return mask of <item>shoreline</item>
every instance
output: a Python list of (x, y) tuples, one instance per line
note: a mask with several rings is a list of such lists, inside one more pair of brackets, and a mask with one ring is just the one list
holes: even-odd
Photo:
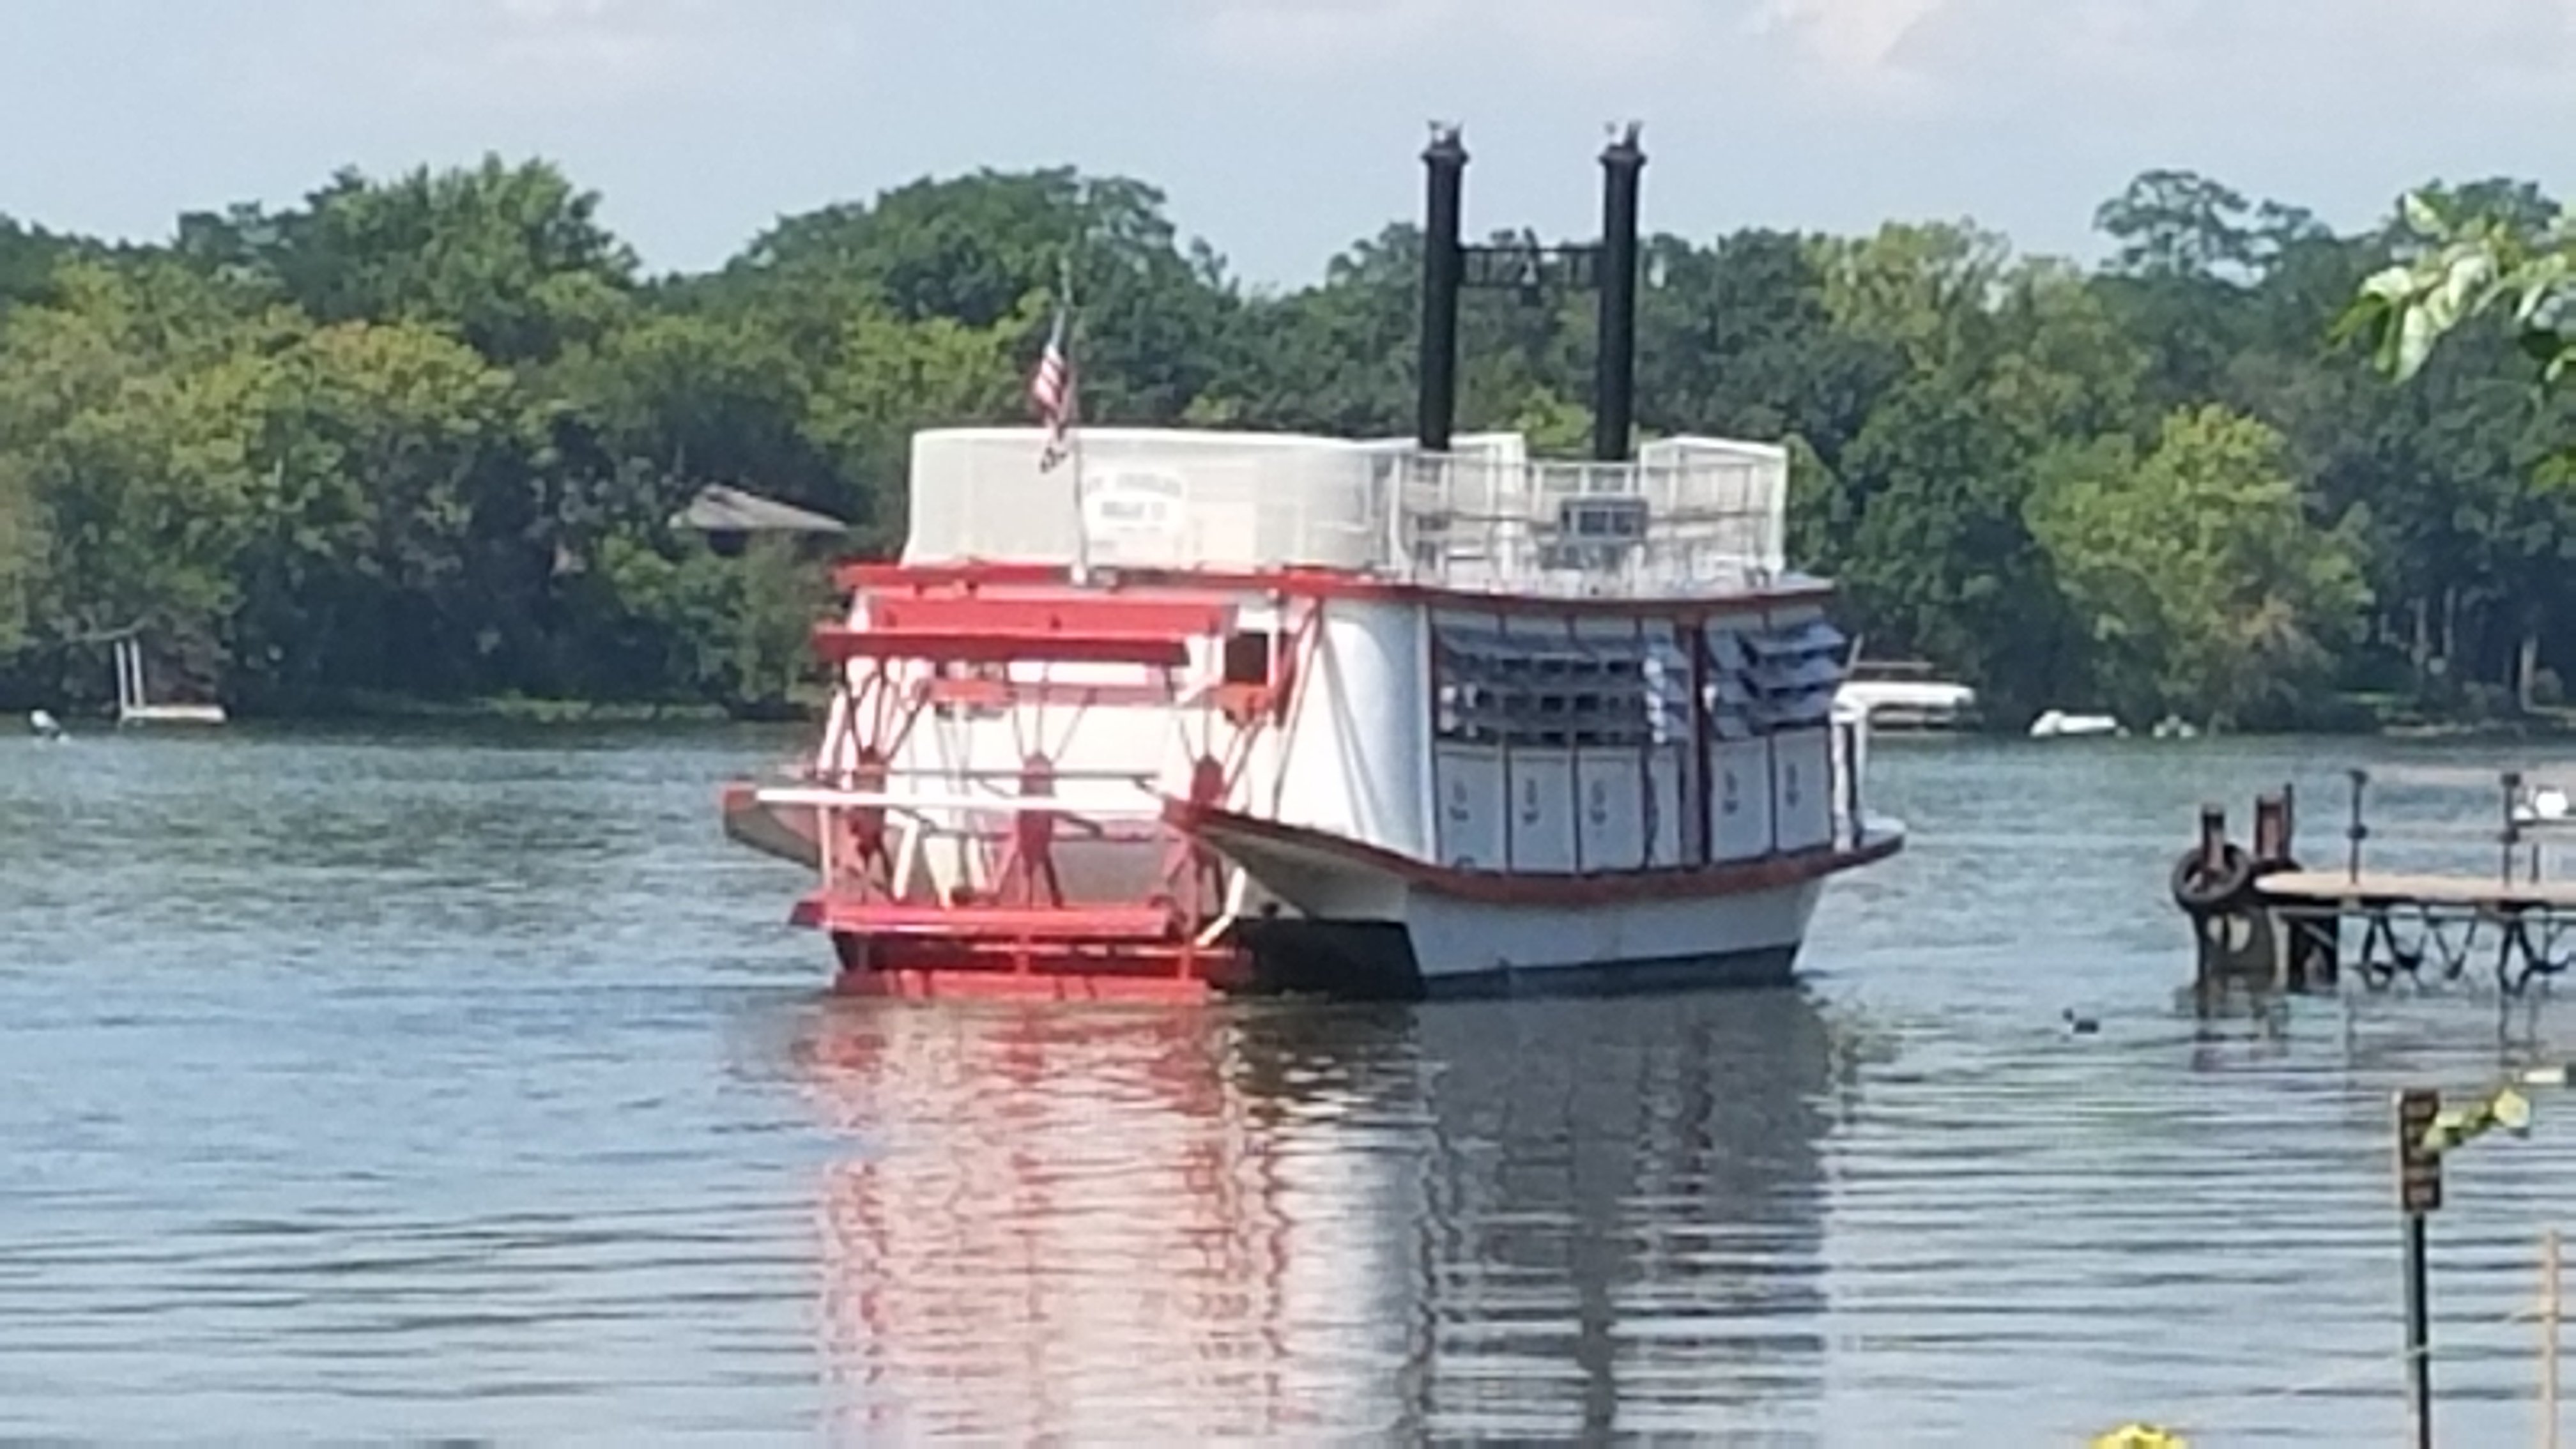
[[(356, 695), (292, 700), (268, 699), (227, 705), (227, 725), (282, 726), (345, 724), (493, 724), (555, 726), (674, 726), (811, 724), (823, 717), (819, 702), (745, 708), (702, 702), (593, 700), (500, 696), (453, 700)], [(118, 728), (112, 708), (55, 712), (68, 726), (89, 731)]]
[[(624, 700), (506, 694), (450, 699), (358, 690), (277, 693), (224, 702), (232, 723), (266, 725), (350, 723), (689, 726), (725, 724), (813, 726), (825, 716), (823, 693), (752, 705), (701, 700)], [(2464, 743), (2576, 739), (2576, 708), (2544, 707), (2524, 716), (2448, 719), (2366, 709), (2331, 711), (2305, 727), (2253, 730), (2202, 731), (2190, 738), (2373, 738), (2399, 742)], [(1878, 722), (1872, 738), (1893, 742), (1945, 740), (2001, 741), (2031, 738), (2023, 730), (1998, 726), (1929, 727)], [(104, 704), (77, 711), (17, 700), (7, 712), (22, 716), (35, 707), (49, 708), (68, 724), (114, 727), (112, 710)], [(2113, 739), (2155, 740), (2150, 731), (2134, 730)]]

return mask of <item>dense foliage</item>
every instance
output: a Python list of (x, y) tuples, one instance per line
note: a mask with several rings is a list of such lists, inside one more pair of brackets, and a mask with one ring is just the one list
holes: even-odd
[[(906, 434), (923, 425), (1017, 419), (1057, 272), (1069, 256), (1084, 305), (1085, 410), (1092, 419), (1399, 435), (1410, 426), (1418, 232), (1396, 225), (1333, 260), (1320, 284), (1277, 295), (1239, 287), (1212, 252), (1177, 236), (1151, 186), (1063, 171), (954, 177), (780, 221), (714, 274), (654, 279), (596, 219), (596, 201), (547, 164), (492, 161), (461, 171), (337, 177), (293, 208), (184, 216), (168, 245), (116, 248), (0, 219), (0, 698), (61, 705), (108, 691), (102, 638), (140, 626), (161, 677), (257, 708), (512, 695), (773, 705), (794, 688), (822, 573), (787, 543), (719, 552), (670, 522), (699, 485), (722, 481), (851, 519), (866, 550), (900, 538)], [(2026, 257), (1970, 225), (1899, 224), (1856, 238), (1745, 232), (1706, 243), (1652, 238), (1640, 320), (1640, 428), (1790, 440), (1794, 555), (1847, 583), (1850, 620), (1871, 656), (1919, 656), (1983, 688), (2004, 723), (2048, 705), (2248, 727), (2325, 721), (2360, 696), (2442, 717), (2547, 706), (2576, 656), (2569, 401), (2532, 384), (2554, 326), (2553, 207), (2530, 186), (2497, 181), (2432, 193), (2376, 231), (2352, 236), (2192, 174), (2146, 174), (2098, 214), (2114, 256), (2097, 270)], [(1574, 450), (1589, 436), (1590, 298), (1502, 292), (1469, 297), (1460, 422)], [(2384, 355), (2336, 342), (2334, 323), (2368, 281)]]

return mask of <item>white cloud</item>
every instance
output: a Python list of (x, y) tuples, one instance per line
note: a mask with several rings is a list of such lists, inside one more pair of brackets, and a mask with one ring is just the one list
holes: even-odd
[(1206, 48), (1227, 62), (1264, 69), (1337, 68), (1418, 58), (1434, 43), (1489, 53), (1496, 41), (1517, 58), (1555, 68), (1617, 65), (1656, 71), (1680, 71), (1736, 61), (1748, 33), (1760, 44), (1784, 39), (1829, 73), (1858, 81), (1888, 72), (1895, 51), (1916, 22), (1950, 0), (1198, 0), (1184, 0)]
[(1762, 22), (1794, 36), (1826, 76), (1866, 89), (1932, 91), (1967, 101), (2000, 81), (2022, 88), (2093, 92), (2105, 85), (2163, 99), (2242, 99), (2254, 105), (2293, 95), (2329, 96), (2369, 87), (2391, 111), (2448, 104), (2508, 72), (2553, 72), (2561, 95), (2570, 94), (2560, 69), (2576, 52), (2576, 0), (1914, 0), (1763, 0)]
[(1950, 0), (1765, 0), (1751, 18), (1753, 31), (1785, 33), (1794, 39), (1806, 56), (1831, 79), (1865, 87), (1900, 86), (1910, 90), (1915, 80), (1902, 63), (1901, 52), (1918, 27), (1946, 5)]
[(414, 31), (421, 41), (409, 58), (413, 83), (434, 93), (536, 109), (584, 108), (771, 82), (777, 70), (813, 58), (817, 51), (847, 51), (852, 39), (849, 7), (824, 0), (474, 0), (433, 6)]
[(1301, 68), (1344, 64), (1389, 54), (1429, 40), (1455, 12), (1454, 0), (1217, 0), (1200, 18), (1202, 44), (1220, 59), (1254, 68)]
[(1707, 21), (1716, 7), (1708, 0), (1217, 0), (1196, 8), (1194, 17), (1200, 46), (1224, 62), (1253, 69), (1332, 70), (1417, 59), (1434, 43), (1445, 43), (1461, 50), (1480, 50), (1497, 38), (1523, 58), (1580, 66), (1649, 64), (1677, 58), (1678, 47)]
[[(2327, 89), (2359, 83), (2391, 87), (2386, 104), (2446, 104), (2500, 69), (2568, 95), (2566, 67), (2576, 60), (2576, 0), (1171, 0), (1207, 54), (1248, 69), (1335, 71), (1419, 62), (1436, 43), (1490, 55), (1498, 41), (1516, 62), (1552, 70), (1618, 65), (1661, 75), (1739, 73), (1745, 63), (1775, 65), (1784, 78), (1824, 83), (1839, 100), (1975, 101), (2000, 79), (2040, 90), (2101, 84), (2183, 90)], [(599, 4), (605, 0), (527, 0), (537, 4)]]

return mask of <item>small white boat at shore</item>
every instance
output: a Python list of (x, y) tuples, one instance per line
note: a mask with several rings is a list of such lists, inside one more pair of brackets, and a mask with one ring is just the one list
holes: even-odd
[(2030, 726), (2029, 736), (2036, 739), (2119, 737), (2127, 733), (2116, 717), (2105, 714), (2075, 714), (2057, 710), (2049, 710), (2040, 715)]

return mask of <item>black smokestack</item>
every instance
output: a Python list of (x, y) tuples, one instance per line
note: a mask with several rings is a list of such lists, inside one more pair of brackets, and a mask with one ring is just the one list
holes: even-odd
[(1639, 126), (1632, 122), (1600, 158), (1604, 173), (1604, 226), (1600, 265), (1595, 417), (1595, 458), (1606, 463), (1628, 460), (1633, 426), (1636, 309), (1639, 274), (1639, 201), (1645, 157), (1638, 144)]
[(1456, 128), (1435, 128), (1431, 144), (1423, 156), (1427, 178), (1419, 368), (1418, 445), (1427, 452), (1445, 452), (1450, 448), (1455, 417), (1458, 311), (1464, 264), (1460, 242), (1463, 172), (1469, 158)]

